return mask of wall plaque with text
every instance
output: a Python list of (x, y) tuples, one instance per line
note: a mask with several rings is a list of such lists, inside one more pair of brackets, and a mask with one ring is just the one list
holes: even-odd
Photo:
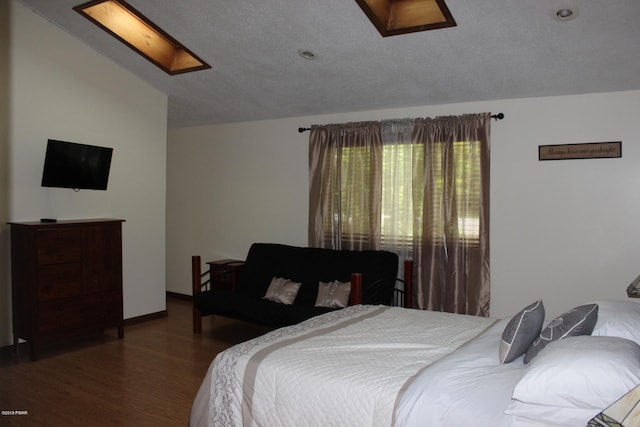
[(548, 145), (543, 145), (539, 146), (539, 160), (556, 160), (579, 159), (610, 158), (617, 158), (621, 157), (621, 141), (615, 142), (582, 143), (578, 144)]

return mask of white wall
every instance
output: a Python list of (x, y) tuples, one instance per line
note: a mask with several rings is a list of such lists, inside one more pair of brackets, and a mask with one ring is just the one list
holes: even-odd
[[(492, 124), (491, 179), (491, 316), (505, 317), (537, 298), (543, 298), (549, 318), (583, 302), (601, 298), (624, 299), (626, 286), (639, 274), (637, 259), (640, 253), (640, 167), (639, 122), (636, 117), (640, 107), (640, 91), (629, 92), (510, 100), (350, 113), (170, 130), (168, 138), (167, 201), (167, 289), (174, 292), (190, 294), (190, 255), (199, 254), (206, 260), (233, 257), (243, 258), (252, 242), (263, 241), (303, 245), (307, 243), (308, 189), (307, 141), (309, 133), (298, 134), (298, 126), (390, 118), (434, 116), (488, 111), (505, 113), (505, 119)], [(538, 145), (622, 140), (623, 158), (538, 162)]]
[[(61, 219), (98, 218), (121, 218), (127, 220), (123, 225), (124, 316), (128, 318), (165, 310), (165, 227), (167, 96), (121, 68), (17, 2), (11, 1), (10, 78), (11, 101), (9, 142), (11, 169), (9, 179), (9, 216), (11, 221), (33, 221), (46, 216)], [(100, 191), (45, 188), (40, 185), (46, 143), (49, 138), (114, 148), (108, 190)]]

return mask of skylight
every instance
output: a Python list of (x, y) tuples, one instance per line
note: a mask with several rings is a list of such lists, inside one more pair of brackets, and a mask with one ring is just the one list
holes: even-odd
[(94, 0), (77, 6), (73, 9), (124, 43), (132, 49), (171, 75), (212, 68), (207, 63), (203, 61), (185, 47), (130, 5), (122, 0)]
[(444, 0), (355, 0), (383, 37), (455, 26), (457, 25)]

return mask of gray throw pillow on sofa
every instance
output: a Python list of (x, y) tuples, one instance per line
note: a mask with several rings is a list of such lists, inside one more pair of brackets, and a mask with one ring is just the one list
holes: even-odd
[(270, 301), (287, 305), (291, 305), (295, 300), (299, 290), (301, 283), (295, 282), (285, 278), (280, 278), (274, 277), (270, 283), (265, 295), (263, 298)]
[(590, 335), (594, 328), (597, 321), (598, 311), (598, 304), (587, 304), (575, 308), (560, 315), (550, 322), (531, 345), (525, 354), (524, 363), (527, 364), (549, 343), (555, 341), (571, 336)]
[(545, 313), (544, 307), (542, 300), (538, 300), (523, 309), (513, 317), (504, 329), (500, 343), (499, 352), (499, 359), (502, 364), (511, 362), (525, 353), (532, 343), (539, 335), (543, 325)]
[(330, 282), (319, 282), (318, 293), (315, 304), (316, 307), (343, 308), (348, 305), (351, 291), (351, 282), (341, 282), (337, 280)]

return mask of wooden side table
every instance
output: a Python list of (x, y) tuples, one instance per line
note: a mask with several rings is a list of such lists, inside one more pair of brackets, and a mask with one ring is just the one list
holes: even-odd
[(234, 290), (240, 273), (244, 265), (244, 261), (232, 259), (225, 259), (221, 260), (218, 260), (206, 262), (209, 266), (209, 273), (211, 289), (228, 290)]

